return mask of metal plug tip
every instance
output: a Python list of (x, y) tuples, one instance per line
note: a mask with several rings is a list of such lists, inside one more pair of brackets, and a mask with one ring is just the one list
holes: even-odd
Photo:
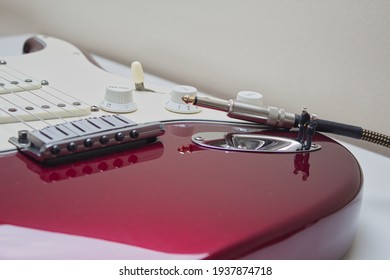
[(193, 96), (186, 95), (182, 97), (183, 102), (185, 102), (187, 104), (193, 104), (195, 102), (196, 98), (197, 97)]

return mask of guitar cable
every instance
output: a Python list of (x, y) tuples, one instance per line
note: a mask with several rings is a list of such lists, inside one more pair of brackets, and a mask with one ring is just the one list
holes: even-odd
[[(272, 127), (285, 128), (289, 129), (298, 127), (300, 116), (296, 114), (287, 112), (283, 109), (270, 106), (259, 106), (250, 104), (237, 100), (232, 99), (228, 100), (219, 100), (196, 96), (190, 96), (186, 95), (182, 99), (185, 103), (226, 112), (228, 117), (264, 124)], [(317, 119), (317, 131), (339, 135), (361, 140), (366, 141), (386, 147), (390, 149), (390, 136), (389, 136), (353, 125), (346, 124), (325, 120)]]

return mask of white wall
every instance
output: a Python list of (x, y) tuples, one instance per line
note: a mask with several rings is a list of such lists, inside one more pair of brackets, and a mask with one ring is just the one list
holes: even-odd
[(85, 49), (127, 64), (134, 60), (142, 60), (145, 71), (185, 84), (192, 85), (203, 91), (219, 96), (232, 97), (240, 90), (254, 90), (264, 93), (266, 104), (282, 107), (290, 111), (299, 112), (302, 106), (306, 106), (321, 118), (354, 124), (390, 135), (389, 115), (390, 93), (390, 0), (329, 0), (325, 1), (301, 0), (245, 0), (186, 1), (182, 0), (111, 0), (107, 1), (73, 0), (60, 1), (46, 0), (0, 0), (0, 35), (6, 35), (31, 32), (47, 34), (65, 39)]

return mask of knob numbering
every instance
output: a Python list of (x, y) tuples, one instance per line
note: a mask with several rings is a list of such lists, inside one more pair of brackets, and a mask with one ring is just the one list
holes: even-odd
[(103, 110), (115, 113), (128, 113), (137, 110), (137, 104), (133, 101), (132, 90), (130, 87), (127, 86), (111, 85), (106, 88), (106, 92), (103, 100), (100, 104), (100, 108)]
[(197, 106), (189, 104), (186, 104), (182, 99), (185, 95), (194, 96), (198, 95), (197, 94), (197, 89), (193, 87), (184, 85), (180, 85), (173, 87), (173, 88), (170, 95), (170, 100), (165, 104), (165, 108), (170, 111), (173, 112), (183, 114), (190, 114), (197, 113), (201, 111), (201, 108)]

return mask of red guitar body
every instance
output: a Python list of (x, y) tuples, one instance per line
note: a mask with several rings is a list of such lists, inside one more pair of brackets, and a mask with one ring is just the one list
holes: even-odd
[[(154, 143), (108, 155), (50, 167), (46, 167), (18, 152), (3, 154), (0, 158), (0, 230), (7, 241), (0, 241), (0, 258), (15, 259), (35, 259), (40, 258), (65, 259), (205, 259), (257, 258), (276, 259), (325, 259), (342, 257), (352, 242), (359, 210), (362, 185), (362, 174), (356, 159), (341, 145), (321, 134), (315, 134), (314, 142), (322, 146), (321, 150), (304, 153), (256, 153), (225, 151), (203, 148), (191, 142), (191, 136), (196, 132), (215, 131), (233, 132), (243, 125), (235, 124), (193, 121), (165, 123), (165, 134)], [(296, 132), (270, 130), (262, 133), (294, 139)]]

